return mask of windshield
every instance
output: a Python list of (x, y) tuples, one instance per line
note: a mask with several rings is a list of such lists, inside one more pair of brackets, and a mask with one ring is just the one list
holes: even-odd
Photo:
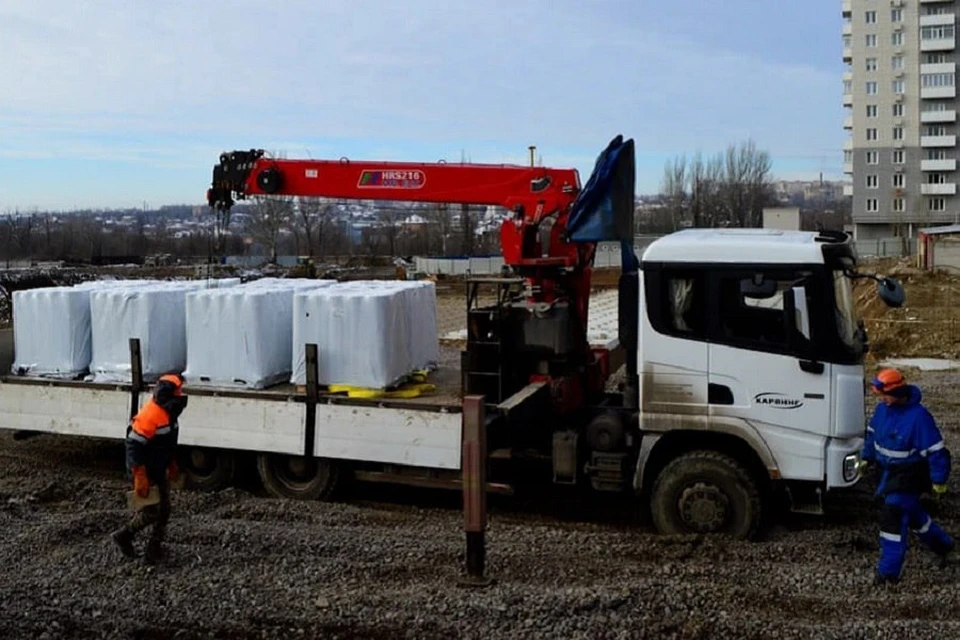
[(840, 270), (834, 270), (833, 275), (833, 285), (835, 301), (835, 311), (838, 333), (843, 343), (858, 354), (862, 353), (864, 345), (858, 324), (851, 280)]

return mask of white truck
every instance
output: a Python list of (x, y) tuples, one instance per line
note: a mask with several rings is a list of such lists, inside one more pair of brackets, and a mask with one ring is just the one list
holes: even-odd
[[(640, 272), (620, 278), (619, 344), (607, 345), (614, 368), (624, 361), (628, 372), (623, 390), (561, 421), (536, 422), (541, 385), (533, 385), (487, 408), (489, 491), (508, 491), (540, 463), (548, 481), (622, 493), (649, 506), (656, 528), (662, 532), (724, 533), (746, 539), (758, 531), (766, 509), (783, 489), (797, 509), (818, 504), (824, 493), (853, 486), (859, 479), (859, 456), (864, 428), (864, 357), (867, 339), (854, 309), (851, 287), (857, 257), (846, 234), (759, 230), (710, 230), (684, 230), (654, 241), (642, 255)], [(348, 474), (362, 480), (460, 488), (464, 373), (456, 364), (461, 354), (446, 348), (440, 368), (431, 377), (437, 392), (420, 398), (364, 399), (326, 393), (311, 382), (306, 390), (284, 385), (258, 391), (186, 386), (191, 401), (180, 421), (181, 464), (190, 486), (210, 491), (232, 482), (240, 453), (253, 453), (266, 490), (279, 497), (327, 499)], [(0, 379), (0, 427), (24, 434), (54, 434), (121, 439), (132, 411), (147, 399), (149, 389), (128, 385), (34, 379), (9, 374)], [(903, 290), (894, 279), (876, 278), (880, 295), (891, 305), (902, 304)], [(9, 372), (14, 359), (12, 331), (0, 333), (0, 367)]]

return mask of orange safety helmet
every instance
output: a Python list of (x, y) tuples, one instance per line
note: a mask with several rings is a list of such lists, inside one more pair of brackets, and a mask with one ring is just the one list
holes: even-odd
[(901, 389), (906, 386), (906, 381), (901, 372), (893, 368), (888, 368), (880, 371), (872, 381), (872, 385), (874, 392), (880, 395), (893, 395), (896, 389)]
[(168, 383), (173, 386), (173, 396), (179, 396), (183, 395), (182, 386), (183, 388), (183, 380), (178, 374), (173, 373), (169, 374), (165, 374), (159, 378), (158, 383)]

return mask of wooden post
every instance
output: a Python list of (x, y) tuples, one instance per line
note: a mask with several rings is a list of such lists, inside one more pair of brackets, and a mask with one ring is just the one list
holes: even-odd
[(131, 362), (131, 403), (130, 416), (131, 420), (139, 411), (139, 398), (140, 394), (144, 389), (144, 385), (142, 371), (141, 346), (138, 338), (129, 338), (129, 346)]
[(306, 410), (304, 456), (310, 458), (314, 456), (316, 433), (316, 407), (319, 396), (318, 379), (319, 375), (318, 368), (318, 349), (317, 344), (305, 344), (306, 380)]
[(464, 528), (466, 539), (466, 576), (461, 579), (461, 584), (465, 586), (487, 586), (493, 581), (485, 576), (485, 566), (486, 556), (485, 535), (487, 520), (486, 464), (487, 460), (484, 397), (475, 395), (464, 397), (462, 405), (462, 475), (464, 515)]

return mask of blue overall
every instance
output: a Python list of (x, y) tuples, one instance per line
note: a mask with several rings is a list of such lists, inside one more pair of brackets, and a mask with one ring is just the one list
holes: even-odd
[(907, 401), (903, 404), (889, 406), (883, 403), (878, 405), (868, 427), (862, 456), (864, 460), (876, 463), (881, 473), (876, 494), (884, 499), (880, 527), (880, 555), (876, 570), (879, 577), (896, 579), (900, 577), (908, 547), (909, 530), (915, 531), (922, 543), (942, 557), (954, 549), (954, 541), (925, 511), (920, 504), (920, 496), (931, 488), (932, 484), (945, 484), (950, 472), (951, 459), (935, 421), (927, 409), (921, 404), (922, 394), (917, 387), (909, 385)]

